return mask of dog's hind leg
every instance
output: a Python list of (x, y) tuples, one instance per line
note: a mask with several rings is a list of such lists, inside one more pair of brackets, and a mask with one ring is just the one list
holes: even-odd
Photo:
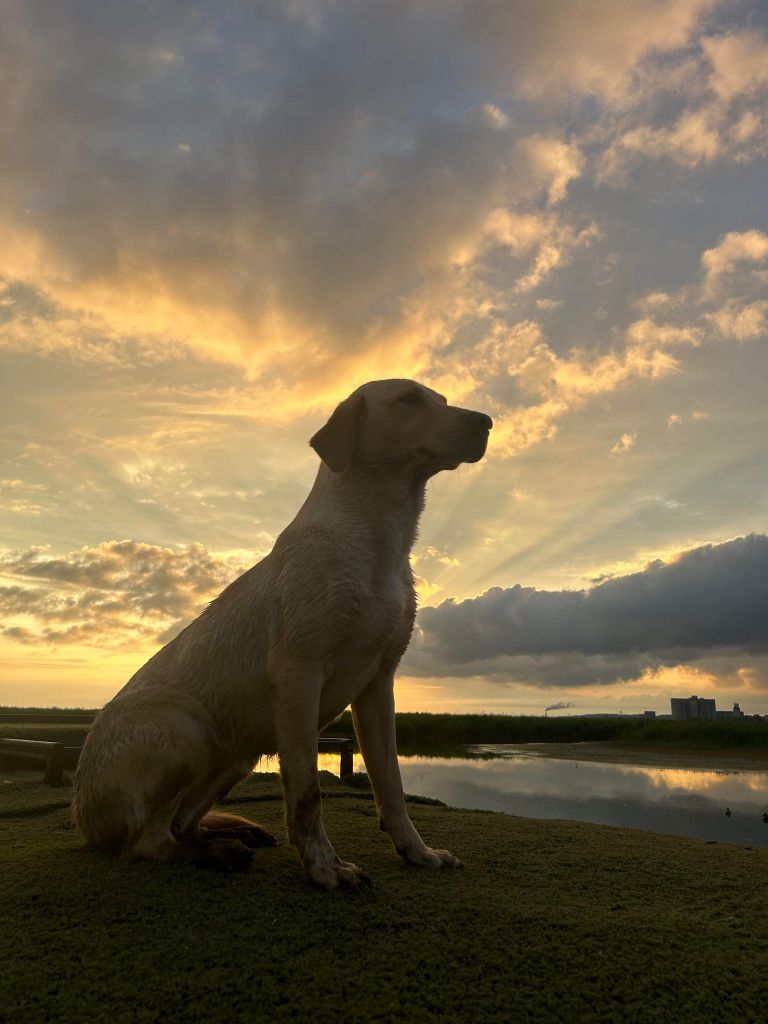
[[(200, 819), (220, 793), (227, 791), (243, 771), (210, 772), (201, 780), (194, 777), (194, 760), (191, 756), (187, 762), (154, 766), (154, 778), (146, 778), (151, 799), (144, 799), (144, 804), (154, 805), (123, 855), (122, 859), (186, 863), (222, 871), (245, 870), (253, 860), (252, 842), (246, 844), (235, 832), (212, 834), (198, 827)], [(200, 762), (205, 754), (201, 753), (196, 760)], [(151, 768), (146, 774), (151, 777)]]
[(240, 840), (235, 832), (218, 836), (208, 835), (202, 830), (177, 837), (172, 833), (167, 814), (164, 820), (156, 819), (150, 822), (130, 849), (123, 854), (123, 859), (188, 864), (225, 872), (245, 870), (252, 864), (254, 849)]
[(198, 824), (202, 837), (207, 840), (218, 839), (236, 838), (250, 848), (270, 847), (276, 845), (277, 841), (276, 837), (256, 823), (245, 817), (216, 810), (212, 810), (205, 814)]
[(250, 772), (249, 766), (232, 768), (211, 775), (188, 791), (174, 815), (172, 831), (179, 839), (198, 840), (209, 842), (238, 840), (250, 849), (276, 845), (277, 840), (273, 835), (249, 819), (222, 811), (212, 809), (217, 801), (223, 798), (236, 783)]

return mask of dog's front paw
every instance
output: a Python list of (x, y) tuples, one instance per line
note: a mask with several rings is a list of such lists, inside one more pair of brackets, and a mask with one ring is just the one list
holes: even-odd
[(332, 862), (316, 862), (306, 866), (308, 877), (314, 886), (329, 891), (341, 888), (350, 889), (373, 884), (369, 875), (352, 863), (337, 859)]
[(448, 850), (430, 848), (425, 845), (398, 848), (397, 852), (406, 864), (438, 870), (446, 868), (463, 868), (463, 863)]

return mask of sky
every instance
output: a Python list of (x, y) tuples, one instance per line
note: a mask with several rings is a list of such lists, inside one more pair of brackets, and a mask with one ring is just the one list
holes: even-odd
[(366, 379), (412, 377), (496, 421), (485, 460), (433, 479), (413, 560), (422, 610), (396, 686), (401, 710), (554, 713), (669, 711), (669, 697), (696, 694), (768, 714), (768, 174), (768, 9), (757, 0), (426, 0), (136, 3), (0, 1), (0, 704), (98, 707), (232, 579), (267, 553), (303, 501), (318, 467), (307, 441), (344, 397)]

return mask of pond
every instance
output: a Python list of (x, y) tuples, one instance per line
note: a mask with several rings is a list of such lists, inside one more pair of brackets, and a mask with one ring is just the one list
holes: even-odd
[[(452, 806), (499, 811), (526, 817), (583, 821), (752, 846), (768, 847), (768, 826), (761, 817), (768, 809), (768, 772), (683, 769), (567, 760), (535, 755), (501, 745), (467, 748), (467, 757), (399, 756), (405, 792), (437, 798)], [(320, 755), (319, 766), (338, 773), (338, 755)], [(355, 755), (355, 771), (365, 771), (361, 756)], [(276, 762), (266, 762), (263, 770), (277, 771)]]

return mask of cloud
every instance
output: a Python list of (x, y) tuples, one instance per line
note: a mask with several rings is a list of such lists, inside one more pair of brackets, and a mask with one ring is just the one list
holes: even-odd
[(768, 279), (765, 268), (768, 258), (768, 234), (756, 229), (732, 231), (723, 235), (716, 245), (704, 251), (701, 257), (701, 279), (698, 288), (681, 290), (682, 302), (692, 301), (711, 336), (718, 340), (750, 341), (765, 335), (768, 312), (768, 300), (765, 296)]
[(207, 357), (242, 364), (252, 375), (278, 376), (295, 401), (336, 399), (366, 367), (384, 363), (390, 373), (424, 371), (432, 349), (488, 302), (483, 256), (490, 244), (506, 246), (522, 289), (533, 288), (566, 259), (574, 244), (562, 220), (527, 248), (495, 237), (492, 225), (502, 211), (520, 214), (540, 197), (559, 204), (584, 164), (577, 144), (553, 132), (524, 133), (497, 103), (484, 99), (454, 9), (391, 2), (351, 9), (266, 3), (259, 8), (257, 33), (248, 8), (226, 3), (223, 9), (169, 2), (160, 15), (139, 12), (127, 20), (120, 9), (77, 0), (64, 13), (11, 3), (3, 61), (6, 110), (0, 125), (0, 191), (10, 199), (0, 210), (4, 241), (0, 271), (11, 291), (32, 285), (38, 294), (37, 310), (11, 312), (3, 343), (11, 349), (112, 364), (154, 362), (186, 346)]
[(45, 500), (48, 496), (46, 486), (42, 484), (29, 482), (16, 478), (0, 479), (0, 509), (22, 516), (38, 516), (51, 511), (51, 505)]
[(715, 328), (718, 335), (725, 339), (733, 339), (739, 341), (748, 341), (766, 335), (768, 308), (768, 300), (760, 300), (750, 303), (742, 304), (737, 301), (730, 300), (713, 312), (707, 314), (707, 318)]
[[(11, 2), (3, 51), (5, 115), (0, 124), (3, 251), (0, 272), (12, 292), (32, 287), (36, 301), (12, 308), (2, 340), (7, 348), (111, 366), (155, 364), (190, 347), (199, 355), (244, 367), (251, 376), (278, 383), (282, 408), (330, 404), (364, 376), (434, 373), (446, 346), (467, 326), (541, 286), (600, 234), (594, 223), (563, 210), (572, 184), (587, 173), (589, 144), (560, 115), (578, 93), (593, 93), (605, 107), (626, 94), (635, 65), (688, 46), (715, 5), (709, 0), (618, 0), (608, 13), (600, 0), (540, 4), (484, 2), (417, 6), (393, 0), (372, 6), (262, 4), (256, 33), (248, 6), (166, 3), (161, 14), (138, 11), (128, 20), (121, 8), (76, 0), (64, 12)], [(523, 108), (538, 103), (543, 114), (539, 124)], [(721, 79), (729, 60), (714, 47)]]
[(577, 250), (589, 246), (601, 234), (593, 221), (579, 228), (553, 214), (544, 214), (516, 211), (508, 206), (497, 205), (490, 210), (481, 230), (473, 239), (472, 258), (480, 256), (497, 247), (517, 260), (527, 261), (526, 271), (517, 275), (512, 288), (518, 292), (527, 292), (536, 288), (556, 269), (568, 264)]
[[(483, 3), (415, 6), (393, 0), (371, 7), (264, 4), (255, 35), (248, 10), (236, 4), (217, 8), (169, 2), (157, 17), (76, 0), (64, 13), (11, 3), (4, 53), (6, 113), (0, 124), (3, 250), (0, 256), (0, 345), (9, 350), (117, 370), (183, 359), (191, 348), (198, 359), (228, 363), (269, 386), (275, 416), (329, 406), (362, 378), (398, 374), (436, 379), (464, 331), (517, 321), (528, 298), (551, 314), (560, 300), (535, 295), (601, 238), (601, 226), (569, 204), (574, 182), (593, 172), (594, 153), (615, 136), (647, 129), (627, 124), (635, 79), (661, 60), (674, 67), (690, 56), (715, 4), (705, 0), (619, 0), (608, 13), (598, 0), (567, 4)], [(658, 323), (657, 343), (650, 347), (629, 336), (627, 353), (593, 356), (583, 347), (560, 361), (555, 392), (508, 418), (511, 450), (553, 435), (557, 419), (587, 392), (602, 393), (624, 378), (665, 376), (677, 367)], [(739, 51), (715, 36), (708, 50), (697, 48), (698, 78), (716, 74), (722, 94)], [(600, 107), (598, 135), (569, 115), (575, 97), (592, 92)], [(468, 392), (487, 382), (476, 361), (463, 380)], [(732, 327), (743, 336), (755, 329), (757, 309)], [(760, 90), (757, 69), (739, 93)], [(747, 108), (738, 111), (740, 132), (750, 134)], [(567, 374), (583, 377), (579, 389), (562, 381)], [(681, 140), (697, 135), (677, 128)]]
[[(0, 352), (7, 462), (0, 491), (6, 543), (22, 550), (42, 538), (66, 561), (104, 537), (138, 537), (169, 549), (200, 540), (208, 553), (267, 545), (302, 501), (317, 463), (306, 443), (330, 406), (362, 379), (411, 374), (432, 383), (460, 405), (487, 410), (496, 420), (488, 459), (435, 482), (443, 498), (427, 507), (420, 574), (429, 602), (477, 593), (516, 566), (514, 579), (545, 587), (580, 586), (584, 569), (758, 529), (756, 504), (743, 498), (762, 481), (760, 383), (767, 312), (757, 161), (765, 151), (764, 26), (751, 7), (694, 0), (603, 0), (355, 4), (168, 1), (156, 9), (74, 0), (66, 6), (7, 0), (0, 52)], [(78, 626), (96, 643), (150, 643), (193, 611), (194, 598), (171, 586), (164, 611), (132, 615), (128, 582), (111, 610), (107, 587), (91, 609), (80, 599), (88, 586), (17, 576), (9, 584), (42, 593), (3, 625), (28, 641)], [(583, 655), (582, 677), (629, 672), (639, 655)], [(607, 457), (617, 437), (637, 429), (643, 456)], [(547, 672), (552, 680), (575, 666), (575, 655), (553, 654)], [(711, 413), (710, 424), (693, 423), (696, 407)], [(672, 411), (683, 419), (676, 430), (663, 426)], [(618, 175), (604, 175), (613, 153)]]
[(540, 177), (543, 184), (547, 189), (547, 197), (550, 204), (555, 205), (565, 198), (569, 183), (580, 176), (584, 167), (584, 157), (576, 144), (555, 138), (549, 138), (537, 134), (521, 139), (520, 147), (529, 157), (533, 171)]
[(732, 341), (746, 342), (764, 336), (768, 319), (768, 301), (765, 297), (768, 276), (765, 265), (768, 261), (768, 234), (756, 228), (746, 230), (725, 232), (716, 243), (702, 252), (699, 260), (700, 276), (672, 293), (651, 292), (636, 301), (635, 306), (644, 312), (656, 315), (664, 314), (670, 322), (662, 327), (651, 317), (645, 317), (630, 325), (627, 333), (629, 338), (637, 342), (653, 337), (661, 344), (689, 343), (694, 346), (707, 342)]
[(432, 545), (430, 545), (416, 552), (412, 557), (412, 562), (419, 565), (430, 564), (447, 567), (456, 567), (460, 565), (460, 561), (446, 552), (439, 549)]
[(726, 283), (732, 280), (733, 274), (738, 270), (745, 269), (748, 275), (752, 265), (762, 263), (768, 260), (768, 234), (756, 229), (740, 232), (733, 231), (726, 233), (715, 246), (702, 252), (701, 260), (703, 297), (710, 299), (718, 297), (722, 292)]
[(717, 161), (741, 163), (766, 155), (768, 144), (765, 115), (768, 108), (768, 38), (755, 30), (711, 35), (703, 34), (698, 37), (696, 50), (682, 49), (670, 57), (652, 56), (632, 72), (633, 88), (611, 105), (603, 123), (602, 132), (608, 144), (598, 159), (598, 177), (616, 185), (625, 184), (629, 167), (640, 162), (665, 159), (688, 169)]
[(661, 128), (642, 126), (626, 132), (616, 142), (605, 158), (605, 169), (611, 174), (618, 174), (629, 155), (633, 154), (647, 160), (668, 157), (684, 167), (696, 167), (699, 163), (713, 160), (720, 154), (721, 146), (720, 135), (709, 111), (698, 110), (685, 113), (673, 125)]
[(625, 331), (624, 344), (603, 352), (574, 348), (561, 357), (546, 342), (539, 324), (530, 320), (511, 325), (496, 324), (488, 337), (475, 348), (473, 356), (486, 377), (505, 373), (517, 383), (521, 395), (539, 400), (510, 410), (503, 408), (496, 410), (496, 421), (490, 444), (492, 454), (512, 455), (542, 441), (551, 440), (557, 433), (558, 421), (568, 412), (582, 407), (597, 396), (610, 393), (636, 380), (657, 380), (679, 372), (682, 364), (673, 351), (680, 346), (698, 346), (702, 331), (696, 326), (675, 326), (646, 318), (631, 323)]
[(744, 32), (702, 38), (701, 45), (712, 66), (711, 87), (722, 100), (730, 101), (739, 96), (752, 94), (768, 87), (768, 40), (759, 32), (753, 30)]
[(650, 52), (668, 52), (685, 46), (699, 25), (702, 18), (716, 6), (713, 0), (666, 0), (662, 4), (649, 0), (615, 0), (608, 6), (600, 0), (575, 0), (566, 4), (547, 2), (531, 4), (523, 0), (468, 0), (463, 6), (464, 28), (470, 37), (479, 41), (488, 55), (488, 75), (495, 83), (531, 96), (552, 95), (568, 87), (606, 99), (622, 95), (629, 85), (633, 66)]
[(612, 455), (619, 455), (627, 453), (633, 449), (637, 438), (636, 432), (624, 432), (617, 442), (610, 449)]
[(768, 536), (752, 535), (732, 541), (688, 550), (669, 563), (652, 562), (643, 571), (605, 581), (588, 590), (544, 591), (518, 585), (507, 590), (495, 586), (479, 597), (459, 602), (449, 600), (419, 613), (419, 636), (407, 661), (408, 669), (427, 676), (484, 674), (502, 679), (525, 679), (543, 685), (583, 685), (635, 678), (661, 665), (676, 665), (706, 657), (754, 655), (768, 651)]
[(13, 582), (0, 586), (0, 605), (6, 638), (20, 642), (52, 645), (83, 644), (109, 648), (129, 647), (168, 640), (245, 567), (242, 557), (208, 552), (200, 543), (172, 548), (125, 540), (83, 547), (60, 556), (52, 556), (46, 548), (34, 547), (22, 552), (6, 552), (0, 556), (0, 574)]

